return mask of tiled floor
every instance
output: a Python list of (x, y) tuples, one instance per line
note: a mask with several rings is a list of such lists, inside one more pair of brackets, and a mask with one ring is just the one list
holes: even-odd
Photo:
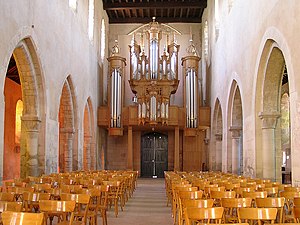
[[(173, 220), (171, 216), (171, 212), (170, 205), (168, 208), (166, 205), (166, 196), (165, 192), (164, 179), (138, 179), (138, 186), (133, 196), (126, 204), (123, 212), (121, 211), (119, 212), (119, 216), (115, 219), (113, 208), (108, 211), (108, 225), (167, 225), (173, 225)], [(102, 224), (102, 218), (98, 218), (98, 224)]]

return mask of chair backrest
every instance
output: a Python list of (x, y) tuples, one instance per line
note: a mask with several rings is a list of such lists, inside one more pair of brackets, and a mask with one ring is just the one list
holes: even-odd
[(14, 202), (0, 201), (0, 212), (8, 211), (21, 212), (22, 210), (22, 202)]
[(203, 191), (179, 191), (179, 195), (180, 199), (201, 199), (203, 195)]
[(0, 201), (15, 201), (15, 193), (7, 192), (1, 192), (0, 195)]
[(258, 225), (261, 225), (261, 221), (271, 221), (273, 224), (276, 219), (277, 213), (277, 209), (275, 208), (239, 208), (238, 211), (238, 217), (239, 223), (246, 222), (250, 222), (257, 221), (258, 223)]
[(44, 214), (42, 213), (32, 213), (18, 212), (6, 211), (2, 213), (2, 219), (3, 225), (43, 225), (44, 223)]
[(185, 216), (185, 220), (187, 225), (191, 225), (193, 221), (200, 221), (200, 223), (210, 224), (212, 221), (213, 219), (216, 223), (220, 224), (222, 220), (224, 209), (223, 207), (203, 208), (188, 207), (184, 209)]
[(248, 197), (253, 199), (254, 200), (257, 198), (267, 198), (267, 192), (265, 191), (258, 191), (254, 192), (243, 192), (243, 197)]
[(40, 200), (39, 202), (40, 210), (43, 212), (74, 212), (75, 206), (76, 206), (76, 202), (74, 201), (67, 201), (49, 200)]
[(234, 191), (211, 191), (210, 193), (210, 197), (213, 199), (231, 198), (235, 198), (236, 196), (236, 192)]
[(278, 220), (279, 222), (283, 222), (283, 211), (285, 203), (285, 201), (284, 197), (270, 197), (268, 198), (256, 198), (256, 206), (259, 208), (277, 208), (278, 210), (278, 216), (277, 214)]
[(182, 204), (183, 208), (188, 207), (205, 208), (212, 208), (213, 206), (214, 200), (212, 199), (182, 199)]
[(224, 198), (222, 199), (221, 200), (221, 206), (225, 208), (247, 208), (251, 207), (252, 201), (252, 199), (250, 198)]

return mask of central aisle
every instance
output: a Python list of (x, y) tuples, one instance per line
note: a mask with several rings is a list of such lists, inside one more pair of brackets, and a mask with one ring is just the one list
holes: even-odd
[[(165, 190), (164, 179), (147, 179), (139, 178), (138, 181), (138, 185), (136, 190), (133, 195), (126, 204), (123, 213), (120, 209), (118, 218), (115, 218), (114, 215), (113, 206), (108, 212), (108, 225), (152, 225), (156, 224), (161, 225), (173, 225), (173, 220), (171, 216), (171, 208), (166, 206), (166, 197)], [(101, 220), (98, 220), (101, 225), (102, 218), (98, 218)]]

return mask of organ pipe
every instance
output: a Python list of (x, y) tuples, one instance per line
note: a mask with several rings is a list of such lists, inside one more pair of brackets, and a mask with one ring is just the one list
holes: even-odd
[[(109, 124), (110, 128), (122, 128), (122, 108), (123, 102), (122, 98), (123, 86), (123, 80), (124, 68), (126, 64), (126, 59), (119, 56), (119, 48), (116, 40), (116, 45), (113, 47), (111, 56), (108, 58), (110, 70), (110, 83), (109, 87), (110, 87), (109, 93), (110, 109), (110, 120)], [(137, 59), (135, 58), (136, 50), (138, 50), (137, 46), (134, 47), (136, 48), (132, 48), (131, 55), (131, 65), (133, 73), (131, 75), (136, 78), (137, 72)], [(122, 135), (124, 132), (115, 132), (117, 133), (112, 132), (111, 135)]]
[[(130, 67), (130, 73), (131, 73), (129, 82), (133, 93), (139, 99), (137, 108), (139, 125), (140, 124), (150, 123), (152, 126), (158, 123), (167, 124), (169, 109), (169, 102), (170, 96), (176, 92), (179, 83), (177, 74), (178, 70), (178, 57), (179, 45), (175, 44), (175, 39), (169, 45), (168, 37), (171, 33), (174, 34), (175, 32), (181, 34), (177, 30), (168, 25), (160, 25), (155, 20), (153, 22), (141, 26), (130, 33), (129, 35), (135, 34), (139, 34), (140, 40), (133, 39), (130, 46), (130, 54), (131, 60)], [(160, 52), (160, 43), (163, 36), (165, 43), (162, 54)]]

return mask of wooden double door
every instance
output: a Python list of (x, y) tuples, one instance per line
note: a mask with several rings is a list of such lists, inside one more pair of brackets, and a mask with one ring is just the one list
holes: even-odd
[(149, 133), (142, 136), (141, 141), (141, 176), (144, 177), (154, 177), (163, 178), (164, 176), (164, 171), (168, 169), (168, 136), (160, 133), (152, 132), (154, 133)]

